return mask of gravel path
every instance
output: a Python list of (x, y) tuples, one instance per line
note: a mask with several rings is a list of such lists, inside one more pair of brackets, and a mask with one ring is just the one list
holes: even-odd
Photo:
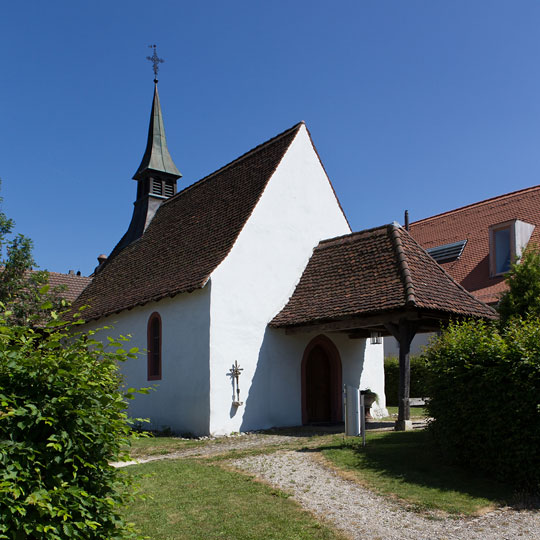
[(307, 437), (275, 434), (251, 433), (244, 433), (239, 435), (209, 439), (207, 443), (201, 446), (190, 447), (165, 454), (158, 454), (139, 458), (124, 462), (115, 462), (110, 465), (119, 468), (153, 461), (169, 459), (176, 459), (190, 457), (207, 457), (227, 453), (234, 450), (239, 451), (253, 449), (264, 448), (305, 441)]
[(406, 510), (398, 504), (375, 494), (352, 481), (346, 480), (324, 465), (322, 461), (309, 452), (279, 451), (270, 455), (256, 455), (232, 461), (234, 467), (252, 473), (261, 479), (291, 494), (304, 508), (329, 521), (354, 539), (389, 540), (454, 540), (458, 539), (485, 540), (540, 539), (540, 513), (536, 511), (518, 511), (508, 508), (499, 509), (479, 517), (463, 518), (440, 517), (435, 514), (418, 514)]
[[(326, 435), (334, 433), (342, 433), (343, 427), (339, 426), (317, 427), (302, 426), (289, 429), (285, 428), (277, 429), (273, 434), (271, 431), (242, 433), (234, 435), (206, 439), (206, 444), (179, 450), (164, 454), (158, 454), (146, 456), (123, 462), (114, 462), (110, 465), (119, 468), (159, 460), (184, 458), (185, 457), (205, 457), (227, 453), (234, 450), (238, 451), (297, 443), (302, 442), (309, 446), (309, 437), (319, 435)], [(366, 426), (369, 431), (393, 431), (394, 422), (373, 421)], [(414, 419), (413, 423), (414, 429), (423, 429), (426, 425), (426, 420)]]

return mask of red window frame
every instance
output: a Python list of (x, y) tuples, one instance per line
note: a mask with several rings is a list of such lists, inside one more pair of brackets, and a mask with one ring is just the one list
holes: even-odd
[(162, 376), (162, 322), (159, 313), (155, 312), (149, 317), (147, 328), (147, 348), (148, 352), (147, 361), (147, 376), (148, 380), (161, 380)]

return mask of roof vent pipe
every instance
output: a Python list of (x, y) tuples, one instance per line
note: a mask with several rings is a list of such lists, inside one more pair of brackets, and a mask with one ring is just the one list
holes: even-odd
[(99, 265), (103, 264), (107, 259), (107, 255), (103, 254), (99, 254), (97, 258)]
[(409, 231), (409, 214), (408, 210), (405, 210), (404, 216), (405, 230), (408, 231)]

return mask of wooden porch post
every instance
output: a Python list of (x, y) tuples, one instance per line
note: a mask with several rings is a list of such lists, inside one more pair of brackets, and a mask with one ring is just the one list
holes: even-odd
[(400, 431), (411, 430), (413, 427), (410, 417), (410, 345), (416, 333), (416, 325), (405, 319), (400, 319), (398, 324), (392, 323), (385, 325), (399, 343), (399, 369), (398, 418), (395, 425), (395, 430)]

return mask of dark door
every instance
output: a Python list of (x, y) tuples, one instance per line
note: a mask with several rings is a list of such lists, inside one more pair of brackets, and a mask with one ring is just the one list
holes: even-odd
[(331, 393), (331, 372), (330, 361), (324, 349), (319, 346), (315, 346), (310, 352), (307, 360), (306, 369), (306, 398), (307, 422), (329, 422), (332, 420)]

